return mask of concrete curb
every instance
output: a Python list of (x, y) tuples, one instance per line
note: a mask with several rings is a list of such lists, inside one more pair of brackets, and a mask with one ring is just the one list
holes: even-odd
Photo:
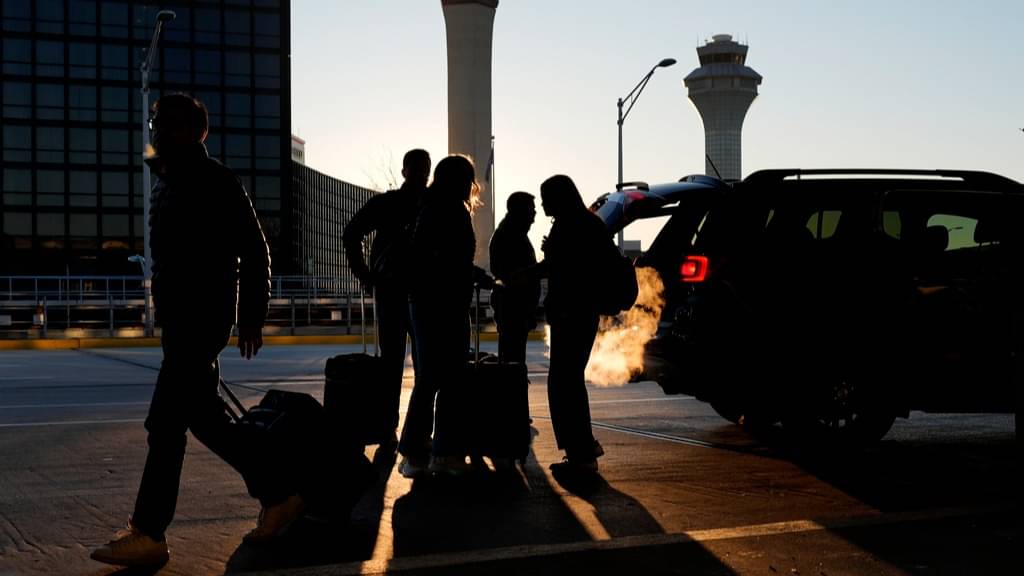
[[(67, 338), (65, 339), (30, 339), (0, 340), (0, 351), (7, 350), (72, 350), (98, 348), (159, 347), (160, 338)], [(358, 335), (300, 335), (296, 336), (266, 335), (263, 344), (270, 346), (305, 345), (349, 345), (362, 343), (362, 337)], [(483, 333), (480, 337), (481, 341), (492, 342), (497, 340), (497, 333)], [(544, 332), (530, 332), (529, 340), (538, 341), (543, 340)], [(235, 346), (237, 342), (236, 338), (232, 337), (228, 346)]]

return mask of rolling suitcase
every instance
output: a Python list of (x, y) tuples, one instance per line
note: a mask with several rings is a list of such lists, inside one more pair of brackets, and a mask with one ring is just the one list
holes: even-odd
[(503, 361), (500, 348), (497, 356), (480, 354), (480, 289), (478, 285), (475, 290), (476, 304), (474, 311), (474, 359), (468, 364), (465, 392), (468, 396), (469, 404), (466, 408), (470, 415), (471, 437), (471, 451), (474, 456), (488, 456), (493, 460), (497, 458), (518, 460), (524, 463), (529, 452), (532, 437), (530, 426), (527, 367), (524, 363)]
[(344, 437), (361, 446), (390, 442), (395, 431), (391, 423), (394, 414), (390, 414), (388, 394), (393, 393), (383, 382), (384, 369), (377, 339), (376, 320), (376, 297), (373, 304), (374, 334), (374, 355), (368, 355), (365, 324), (365, 296), (360, 297), (363, 353), (337, 355), (328, 359), (325, 368), (324, 407), (328, 418), (335, 430)]
[(287, 480), (302, 497), (311, 513), (327, 518), (346, 519), (352, 508), (366, 490), (376, 482), (376, 475), (362, 448), (351, 443), (332, 441), (329, 426), (322, 405), (309, 394), (274, 389), (268, 390), (258, 404), (250, 409), (245, 408), (225, 381), (220, 380), (220, 386), (231, 403), (225, 403), (226, 410), (236, 425), (245, 427), (249, 431), (251, 440), (257, 444), (269, 467), (274, 467), (281, 474), (288, 474)]

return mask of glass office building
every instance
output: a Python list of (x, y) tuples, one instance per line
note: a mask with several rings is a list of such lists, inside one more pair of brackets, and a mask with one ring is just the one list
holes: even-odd
[(151, 103), (163, 93), (184, 92), (203, 100), (210, 112), (209, 153), (235, 170), (250, 193), (271, 246), (275, 274), (301, 273), (293, 229), (289, 77), (289, 0), (198, 0), (171, 2), (108, 0), (2, 0), (0, 56), (0, 122), (0, 274), (139, 274), (139, 267), (127, 258), (143, 252), (143, 204), (141, 124), (147, 113), (141, 109), (139, 66), (152, 36), (157, 11), (172, 9), (177, 18), (163, 27), (158, 59), (151, 75)]

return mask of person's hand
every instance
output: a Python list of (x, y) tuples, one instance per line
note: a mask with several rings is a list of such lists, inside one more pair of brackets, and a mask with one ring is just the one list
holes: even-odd
[(262, 327), (245, 327), (239, 326), (238, 331), (238, 347), (243, 358), (250, 359), (256, 355), (263, 344), (262, 331)]

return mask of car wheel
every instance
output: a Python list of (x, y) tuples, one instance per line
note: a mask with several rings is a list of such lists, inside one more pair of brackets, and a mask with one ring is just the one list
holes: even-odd
[(783, 426), (787, 431), (795, 433), (799, 439), (813, 442), (854, 446), (862, 446), (876, 442), (884, 437), (891, 428), (896, 418), (895, 411), (890, 409), (877, 399), (861, 393), (861, 389), (849, 378), (836, 378), (826, 390), (828, 396), (807, 403), (783, 419)]

